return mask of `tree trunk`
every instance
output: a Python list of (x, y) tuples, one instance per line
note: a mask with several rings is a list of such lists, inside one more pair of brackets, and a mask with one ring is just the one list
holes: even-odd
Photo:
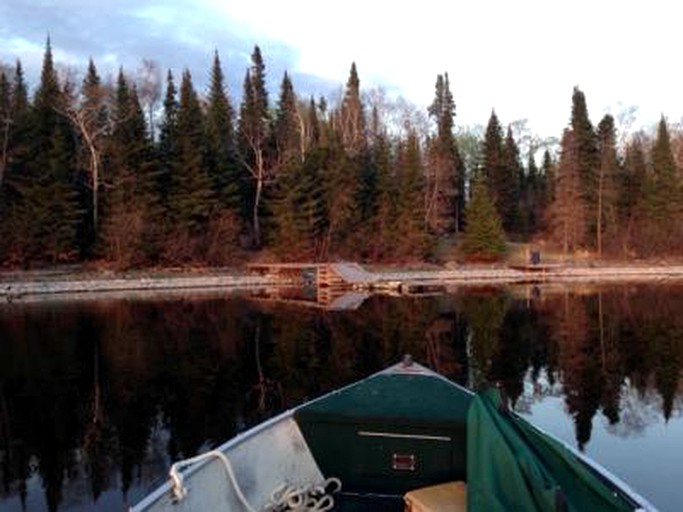
[(597, 240), (596, 239), (597, 246), (597, 253), (600, 258), (602, 254), (602, 214), (603, 192), (603, 172), (601, 169), (599, 172), (598, 187), (598, 193), (597, 216), (596, 232)]
[(256, 172), (254, 173), (256, 181), (256, 189), (252, 214), (253, 236), (253, 243), (255, 248), (260, 248), (261, 244), (260, 222), (259, 215), (259, 210), (262, 194), (265, 176), (263, 155), (260, 149), (255, 152), (256, 160)]
[(3, 181), (8, 159), (9, 128), (12, 121), (8, 118), (4, 120), (5, 125), (4, 126), (3, 139), (2, 150), (2, 154), (0, 158), (0, 191), (2, 188)]

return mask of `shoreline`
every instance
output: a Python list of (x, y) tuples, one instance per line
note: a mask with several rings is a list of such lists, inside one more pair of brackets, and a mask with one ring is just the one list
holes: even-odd
[[(10, 272), (0, 273), (0, 303), (55, 298), (80, 298), (106, 295), (120, 297), (161, 294), (171, 291), (188, 292), (246, 291), (262, 288), (283, 288), (303, 285), (291, 279), (274, 275), (259, 275), (236, 269), (205, 269), (201, 271), (184, 271), (166, 270), (124, 273), (102, 272), (89, 272), (69, 268), (42, 271)], [(423, 286), (440, 286), (446, 289), (463, 286), (474, 286), (528, 284), (614, 283), (662, 283), (683, 281), (683, 264), (654, 264), (606, 265), (602, 266), (550, 265), (543, 267), (514, 268), (507, 266), (491, 266), (465, 265), (454, 268), (436, 268), (425, 270), (406, 270), (386, 268), (369, 272), (374, 281), (363, 286), (349, 285), (347, 290), (362, 290), (370, 293), (392, 291)]]

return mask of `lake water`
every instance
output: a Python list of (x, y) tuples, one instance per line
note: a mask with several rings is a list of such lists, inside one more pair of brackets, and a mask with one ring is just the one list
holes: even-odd
[(369, 374), (399, 360), (404, 352), (460, 383), (476, 389), (498, 382), (521, 414), (606, 466), (663, 511), (682, 510), (683, 440), (683, 286), (556, 287), (472, 288), (453, 294), (420, 298), (370, 297), (355, 311), (333, 311), (244, 295), (171, 295), (164, 298), (115, 298), (93, 301), (60, 301), (0, 304), (0, 511), (122, 511), (165, 479), (170, 461), (211, 448), (277, 412)]

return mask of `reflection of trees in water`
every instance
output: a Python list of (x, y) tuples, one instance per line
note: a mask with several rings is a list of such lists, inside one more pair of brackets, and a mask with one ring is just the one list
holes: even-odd
[[(661, 401), (660, 416), (668, 420), (681, 390), (681, 372), (683, 368), (683, 318), (678, 313), (683, 306), (683, 296), (679, 290), (635, 287), (613, 289), (588, 295), (566, 291), (529, 304), (513, 303), (505, 311), (500, 295), (469, 296), (462, 300), (462, 309), (468, 323), (470, 337), (470, 363), (474, 369), (471, 382), (474, 387), (491, 382), (502, 386), (512, 400), (519, 400), (525, 379), (530, 379), (531, 390), (541, 387), (554, 388), (555, 379), (560, 379), (567, 411), (574, 419), (578, 446), (582, 449), (590, 439), (593, 419), (599, 410), (611, 425), (632, 423), (637, 430), (641, 422), (651, 423), (656, 420), (649, 416), (637, 419), (638, 409), (629, 401), (629, 411), (624, 410), (624, 391), (634, 387), (643, 398), (655, 388)], [(540, 384), (541, 376), (549, 381)], [(628, 419), (621, 418), (628, 412)]]
[(581, 450), (590, 439), (592, 427), (592, 420), (600, 405), (602, 384), (601, 355), (601, 347), (592, 337), (592, 331), (586, 303), (580, 297), (564, 293), (556, 313), (554, 336), (558, 344), (559, 365), (564, 385), (565, 401), (568, 411), (574, 419), (578, 446)]
[(496, 382), (497, 376), (494, 371), (494, 359), (500, 352), (501, 327), (505, 319), (506, 307), (506, 297), (502, 294), (482, 294), (466, 295), (462, 300), (462, 310), (467, 322), (469, 334), (469, 351), (471, 372), (470, 385), (475, 389), (480, 389)]
[[(152, 302), (106, 301), (68, 306), (27, 306), (0, 310), (0, 437), (0, 481), (3, 495), (21, 496), (29, 475), (38, 470), (49, 509), (56, 510), (60, 502), (96, 501), (103, 491), (120, 485), (124, 504), (130, 492), (163, 481), (168, 459), (188, 456), (215, 445), (268, 416), (385, 367), (407, 352), (453, 379), (478, 387), (498, 382), (517, 406), (562, 388), (568, 412), (573, 416), (580, 447), (589, 441), (593, 416), (601, 410), (619, 436), (642, 431), (646, 425), (680, 411), (680, 379), (683, 351), (682, 293), (637, 287), (612, 290), (595, 295), (562, 294), (522, 303), (496, 291), (428, 299), (373, 297), (357, 312), (328, 312), (276, 304), (256, 305), (235, 298)], [(38, 469), (30, 468), (30, 459), (38, 460)], [(90, 498), (81, 496), (89, 488)]]

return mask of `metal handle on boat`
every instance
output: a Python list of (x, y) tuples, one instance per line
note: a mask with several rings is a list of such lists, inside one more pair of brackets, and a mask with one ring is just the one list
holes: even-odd
[(400, 454), (394, 453), (392, 457), (392, 469), (398, 471), (415, 471), (415, 465), (416, 459), (415, 455), (411, 454)]

